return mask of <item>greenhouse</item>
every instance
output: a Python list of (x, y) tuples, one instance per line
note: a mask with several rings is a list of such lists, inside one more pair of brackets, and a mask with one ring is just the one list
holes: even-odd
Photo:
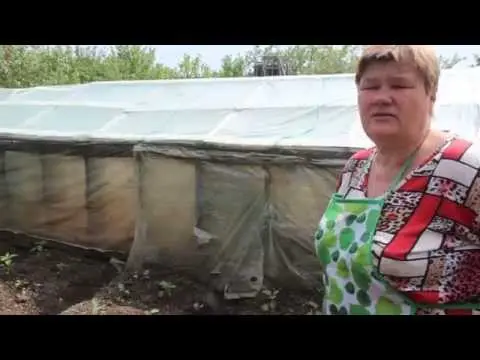
[[(6, 231), (103, 251), (119, 251), (127, 254), (129, 266), (138, 267), (153, 262), (189, 271), (211, 283), (229, 298), (255, 296), (266, 278), (286, 286), (320, 286), (321, 270), (315, 258), (312, 237), (317, 221), (335, 185), (337, 173), (354, 150), (371, 145), (361, 128), (356, 107), (356, 91), (352, 74), (337, 75), (114, 82), (100, 82), (79, 85), (0, 90), (0, 229)], [(480, 69), (444, 70), (441, 80), (434, 121), (435, 127), (454, 132), (471, 139), (477, 138), (480, 126)]]

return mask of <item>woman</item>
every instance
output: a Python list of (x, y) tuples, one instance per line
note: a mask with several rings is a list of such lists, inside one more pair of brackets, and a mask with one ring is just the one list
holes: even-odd
[(480, 309), (480, 301), (475, 302), (480, 293), (480, 147), (465, 140), (430, 128), (437, 90), (440, 70), (435, 52), (428, 46), (393, 45), (385, 46), (377, 45), (366, 48), (359, 61), (355, 79), (358, 91), (358, 106), (363, 129), (376, 146), (371, 149), (359, 151), (350, 158), (342, 172), (338, 186), (319, 224), (315, 239), (318, 256), (325, 270), (324, 314), (475, 314), (475, 308)]

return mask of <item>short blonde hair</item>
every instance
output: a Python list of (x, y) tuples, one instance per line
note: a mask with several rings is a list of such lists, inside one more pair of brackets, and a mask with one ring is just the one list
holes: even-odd
[(440, 65), (435, 51), (432, 46), (420, 45), (370, 45), (364, 49), (358, 62), (355, 77), (355, 82), (358, 85), (367, 67), (373, 63), (381, 61), (394, 61), (400, 63), (412, 64), (417, 69), (424, 80), (425, 88), (427, 92), (432, 91), (433, 96), (436, 96), (440, 74)]

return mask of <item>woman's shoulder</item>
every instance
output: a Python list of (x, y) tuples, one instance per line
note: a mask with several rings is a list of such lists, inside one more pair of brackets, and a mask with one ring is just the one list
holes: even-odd
[(435, 177), (440, 177), (452, 180), (465, 186), (468, 188), (475, 184), (475, 186), (479, 186), (480, 184), (478, 180), (480, 167), (480, 140), (470, 140), (460, 137), (456, 137), (451, 139), (448, 145), (441, 150), (432, 175)]
[(373, 146), (372, 148), (367, 148), (358, 150), (351, 155), (346, 162), (345, 169), (346, 170), (352, 170), (357, 166), (365, 161), (367, 161), (374, 151), (374, 150)]
[(480, 170), (480, 140), (470, 140), (459, 137), (454, 137), (446, 147), (441, 150), (441, 157), (438, 166), (448, 168), (454, 171), (464, 171), (471, 172)]
[(369, 148), (361, 149), (357, 151), (350, 157), (349, 161), (353, 161), (351, 160), (358, 161), (367, 160), (371, 155), (374, 151), (374, 149), (376, 148), (373, 147)]
[(341, 176), (344, 177), (349, 174), (353, 173), (358, 169), (363, 167), (365, 163), (374, 152), (374, 148), (366, 148), (358, 150), (351, 155), (346, 161), (341, 172)]
[(362, 168), (364, 168), (365, 163), (373, 152), (375, 148), (369, 148), (358, 150), (351, 155), (347, 160), (337, 179), (336, 190), (338, 192), (346, 191), (346, 190), (355, 179), (358, 180)]

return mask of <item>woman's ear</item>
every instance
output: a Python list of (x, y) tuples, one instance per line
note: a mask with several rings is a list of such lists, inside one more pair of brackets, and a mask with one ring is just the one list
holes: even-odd
[(435, 102), (437, 98), (437, 89), (435, 88), (436, 89), (431, 89), (430, 92), (430, 98), (432, 102)]

